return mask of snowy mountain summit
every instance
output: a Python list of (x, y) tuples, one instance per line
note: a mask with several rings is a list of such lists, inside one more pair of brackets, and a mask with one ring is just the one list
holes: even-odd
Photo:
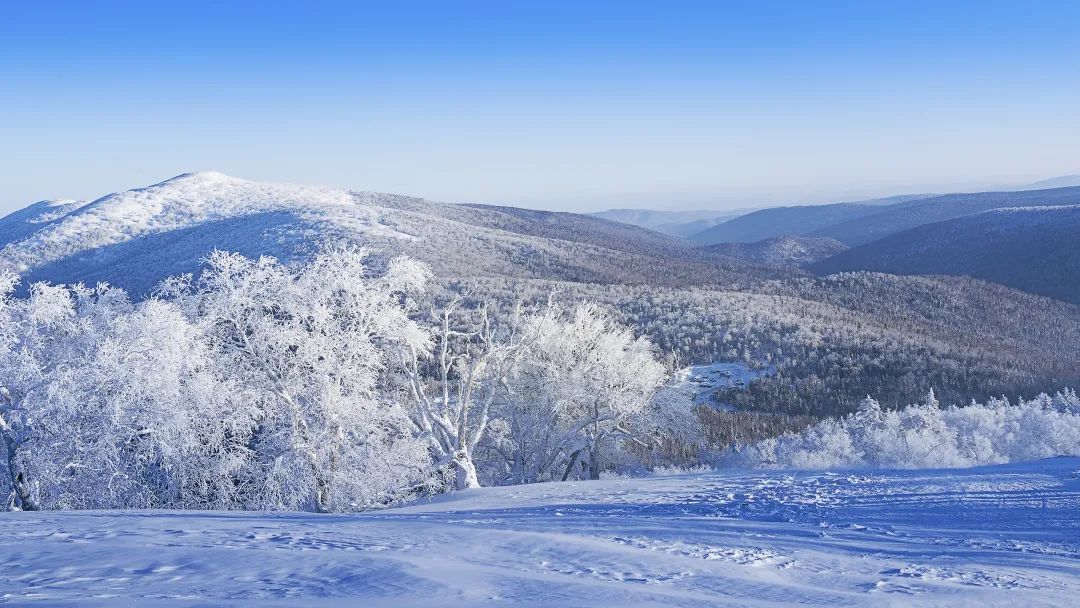
[(690, 244), (640, 228), (575, 214), (542, 213), (506, 207), (445, 204), (408, 196), (317, 186), (255, 182), (209, 171), (183, 174), (150, 186), (106, 195), (91, 202), (69, 201), (35, 203), (0, 220), (0, 267), (15, 271), (28, 281), (111, 283), (137, 294), (146, 294), (165, 276), (197, 270), (207, 254), (218, 248), (250, 256), (271, 255), (285, 261), (307, 257), (326, 240), (360, 243), (386, 256), (404, 253), (430, 264), (438, 276), (508, 276), (551, 279), (620, 281), (638, 269), (664, 277), (710, 277), (735, 264), (739, 276), (746, 274), (741, 261), (691, 260)]
[[(332, 188), (254, 182), (209, 171), (184, 174), (148, 187), (110, 194), (88, 203), (39, 204), (0, 220), (0, 235), (9, 236), (0, 252), (0, 265), (25, 274), (72, 256), (109, 256), (109, 248), (135, 240), (203, 225), (222, 223), (221, 230), (209, 229), (202, 236), (208, 245), (223, 247), (234, 243), (241, 245), (267, 236), (265, 222), (254, 222), (237, 243), (227, 220), (290, 213), (300, 224), (326, 220), (359, 234), (371, 232), (389, 236), (392, 232), (378, 225), (378, 212), (363, 202), (375, 197)], [(274, 253), (274, 247), (265, 247), (267, 253)], [(124, 250), (128, 255), (138, 251)]]

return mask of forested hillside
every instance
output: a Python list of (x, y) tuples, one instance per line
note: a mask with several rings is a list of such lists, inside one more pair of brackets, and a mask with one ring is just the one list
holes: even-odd
[(850, 273), (817, 279), (805, 278), (761, 283), (748, 290), (673, 289), (506, 279), (472, 279), (453, 283), (450, 288), (470, 292), (475, 298), (499, 301), (504, 308), (554, 292), (562, 301), (596, 301), (617, 310), (619, 320), (638, 328), (664, 351), (684, 362), (740, 361), (769, 371), (743, 391), (735, 391), (728, 397), (740, 407), (756, 411), (835, 416), (852, 410), (866, 394), (875, 395), (883, 403), (896, 407), (917, 401), (932, 387), (945, 403), (960, 403), (974, 397), (1031, 395), (1080, 384), (1080, 309), (1072, 305), (975, 280), (951, 277), (908, 277), (871, 273)]
[(854, 270), (869, 270), (899, 274), (934, 274), (971, 276), (1074, 303), (1080, 302), (1080, 206), (1001, 208), (999, 209), (917, 227), (837, 254), (814, 265), (812, 269), (822, 274)]
[(755, 263), (769, 266), (792, 267), (800, 267), (820, 261), (846, 250), (847, 246), (834, 239), (824, 238), (800, 237), (786, 235), (773, 237), (752, 243), (723, 243), (706, 246), (701, 249), (717, 254), (740, 259)]
[(808, 233), (809, 236), (831, 237), (851, 246), (865, 244), (917, 226), (951, 219), (999, 208), (1073, 205), (1080, 204), (1080, 186), (1040, 190), (951, 194), (905, 202), (888, 206), (876, 213), (835, 223)]

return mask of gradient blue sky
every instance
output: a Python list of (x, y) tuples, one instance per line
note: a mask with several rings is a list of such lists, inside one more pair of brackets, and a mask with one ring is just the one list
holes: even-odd
[(159, 181), (185, 171), (211, 169), (252, 179), (326, 184), (418, 195), (445, 201), (498, 203), (578, 211), (615, 207), (716, 208), (847, 199), (904, 192), (976, 189), (1080, 172), (1080, 2), (552, 2), (183, 2), (68, 2), (0, 0), (0, 213), (43, 198), (87, 198)]

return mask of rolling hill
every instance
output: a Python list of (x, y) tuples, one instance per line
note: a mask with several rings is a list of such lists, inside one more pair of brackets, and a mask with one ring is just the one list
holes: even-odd
[(823, 274), (850, 270), (868, 270), (899, 274), (936, 274), (972, 276), (1030, 292), (1080, 304), (1080, 210), (1080, 206), (1026, 207), (997, 209), (916, 227), (839, 253), (811, 266), (816, 271)]
[(250, 256), (268, 254), (287, 260), (308, 255), (321, 239), (346, 240), (368, 245), (386, 256), (407, 253), (430, 264), (439, 277), (490, 276), (553, 278), (576, 281), (653, 283), (660, 285), (736, 283), (777, 274), (734, 258), (697, 250), (691, 243), (637, 227), (574, 214), (557, 214), (499, 207), (451, 205), (404, 196), (319, 187), (252, 182), (210, 171), (182, 175), (148, 187), (111, 194), (90, 202), (37, 203), (0, 220), (0, 265), (23, 275), (28, 281), (87, 282), (108, 281), (138, 294), (147, 293), (164, 276), (196, 270), (203, 256), (214, 248), (230, 249)]
[(804, 236), (838, 223), (880, 213), (884, 207), (898, 203), (925, 198), (928, 194), (903, 195), (873, 200), (829, 204), (766, 208), (732, 219), (690, 236), (691, 240), (705, 244), (713, 244), (731, 242), (754, 242), (782, 235)]
[(673, 236), (687, 237), (734, 218), (755, 211), (751, 209), (729, 210), (700, 210), (678, 211), (642, 209), (612, 209), (586, 214), (591, 216), (612, 221), (639, 226)]

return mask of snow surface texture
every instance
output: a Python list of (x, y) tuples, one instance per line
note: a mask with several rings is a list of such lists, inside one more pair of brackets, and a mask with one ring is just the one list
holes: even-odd
[(552, 483), (465, 491), (408, 507), (360, 515), (331, 515), (183, 512), (61, 512), (0, 514), (5, 537), (0, 549), (0, 601), (41, 605), (429, 606), (433, 605), (650, 606), (1071, 606), (1080, 590), (1080, 458), (1058, 459), (964, 470), (706, 474), (593, 482)]

